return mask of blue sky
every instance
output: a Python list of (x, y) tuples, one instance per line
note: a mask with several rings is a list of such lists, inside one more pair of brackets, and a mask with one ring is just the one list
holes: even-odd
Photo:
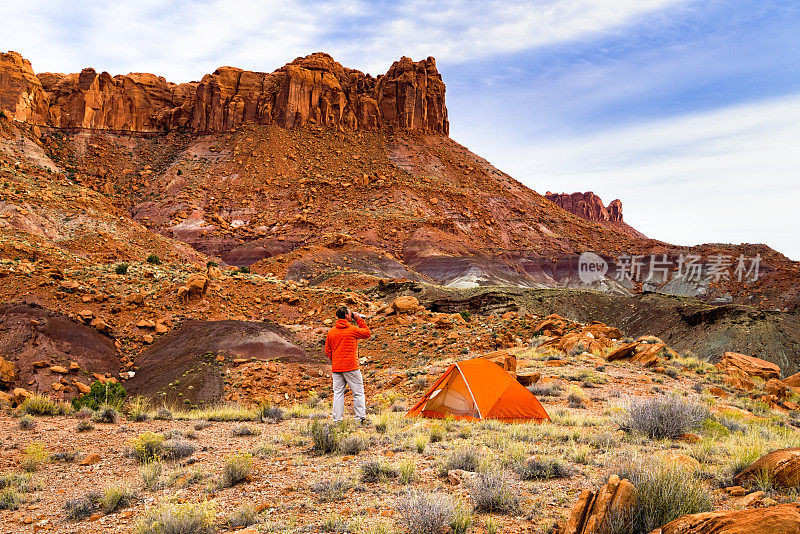
[(177, 82), (195, 79), (223, 64), (269, 72), (298, 56), (323, 49), (345, 65), (375, 74), (385, 72), (393, 60), (407, 54), (415, 59), (434, 55), (448, 87), (447, 99), (452, 137), (540, 193), (594, 190), (607, 202), (620, 197), (627, 222), (652, 237), (679, 244), (714, 242), (764, 242), (794, 259), (800, 259), (800, 227), (794, 215), (800, 202), (800, 5), (797, 1), (543, 0), (528, 2), (413, 1), (409, 2), (325, 2), (233, 0), (145, 2), (12, 2), (4, 9), (5, 21), (0, 50), (17, 50), (32, 61), (36, 71), (72, 72), (88, 65), (114, 74), (135, 71), (155, 72)]

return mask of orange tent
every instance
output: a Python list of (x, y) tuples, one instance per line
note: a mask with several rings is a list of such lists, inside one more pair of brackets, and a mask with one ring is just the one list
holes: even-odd
[(443, 418), (447, 416), (464, 419), (497, 419), (509, 422), (549, 420), (549, 417), (537, 398), (501, 367), (488, 359), (477, 358), (454, 363), (447, 370), (415, 406), (410, 409), (406, 416), (419, 416), (435, 418)]

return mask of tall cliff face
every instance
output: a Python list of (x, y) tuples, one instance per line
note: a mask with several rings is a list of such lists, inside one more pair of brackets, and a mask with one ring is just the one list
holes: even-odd
[(570, 194), (562, 193), (552, 193), (548, 191), (545, 196), (549, 200), (564, 209), (587, 220), (599, 222), (623, 222), (622, 207), (621, 201), (618, 199), (613, 200), (608, 206), (605, 206), (600, 198), (591, 191), (583, 193), (579, 192)]
[(68, 75), (48, 73), (35, 75), (29, 62), (15, 52), (0, 55), (0, 108), (14, 119), (30, 123), (58, 127), (140, 132), (166, 132), (178, 128), (188, 128), (197, 133), (228, 131), (247, 123), (269, 124), (276, 123), (286, 128), (315, 125), (339, 129), (394, 129), (449, 134), (449, 126), (445, 104), (445, 86), (432, 57), (417, 62), (405, 57), (394, 63), (385, 75), (376, 77), (344, 67), (327, 54), (317, 53), (297, 59), (272, 73), (253, 72), (231, 67), (221, 67), (198, 82), (175, 84), (152, 74), (140, 73), (112, 76), (105, 72), (99, 74), (90, 68)]

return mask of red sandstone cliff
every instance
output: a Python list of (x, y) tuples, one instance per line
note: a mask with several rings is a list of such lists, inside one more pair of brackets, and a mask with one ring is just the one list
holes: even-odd
[(275, 123), (287, 128), (310, 124), (340, 129), (373, 129), (384, 128), (448, 134), (449, 126), (445, 104), (445, 86), (432, 57), (417, 62), (405, 57), (394, 63), (386, 74), (376, 78), (356, 70), (345, 68), (324, 52), (297, 59), (272, 73), (253, 72), (231, 67), (221, 67), (198, 82), (175, 84), (152, 74), (140, 73), (112, 76), (105, 72), (98, 74), (90, 68), (68, 75), (50, 73), (34, 74), (31, 64), (15, 51), (0, 55), (0, 109), (13, 119), (29, 123), (57, 127), (146, 132), (165, 132), (178, 128), (188, 128), (196, 132), (228, 131), (246, 123), (270, 124)]
[(547, 191), (545, 197), (549, 200), (564, 209), (587, 220), (599, 222), (623, 222), (622, 205), (620, 199), (615, 199), (606, 207), (600, 198), (591, 191), (583, 193), (578, 192), (570, 194), (564, 193), (558, 194)]

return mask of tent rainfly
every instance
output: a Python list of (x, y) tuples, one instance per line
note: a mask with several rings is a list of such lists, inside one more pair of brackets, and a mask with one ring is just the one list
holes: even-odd
[(496, 363), (482, 358), (457, 362), (450, 366), (419, 402), (408, 411), (407, 417), (420, 416), (434, 418), (443, 418), (447, 416), (463, 419), (497, 419), (508, 422), (535, 421), (539, 422), (550, 419), (543, 407), (536, 397)]

